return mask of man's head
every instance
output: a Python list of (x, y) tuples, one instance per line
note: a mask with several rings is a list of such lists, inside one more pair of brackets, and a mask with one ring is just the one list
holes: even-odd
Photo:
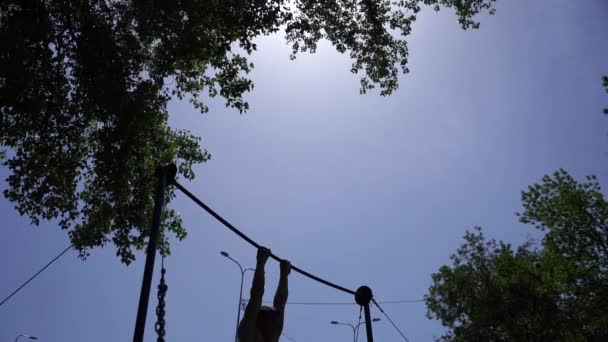
[(262, 306), (258, 314), (256, 324), (257, 335), (259, 340), (260, 336), (263, 340), (258, 342), (277, 342), (282, 330), (282, 321), (279, 313), (274, 308), (266, 306)]

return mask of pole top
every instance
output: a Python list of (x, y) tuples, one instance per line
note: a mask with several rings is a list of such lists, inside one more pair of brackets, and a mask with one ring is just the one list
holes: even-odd
[(361, 286), (356, 290), (355, 297), (355, 302), (360, 305), (362, 306), (366, 305), (370, 305), (369, 304), (373, 297), (372, 290), (367, 286)]
[(156, 170), (156, 175), (159, 176), (164, 175), (166, 184), (173, 184), (175, 180), (177, 173), (177, 167), (175, 163), (171, 163), (164, 166), (159, 166)]

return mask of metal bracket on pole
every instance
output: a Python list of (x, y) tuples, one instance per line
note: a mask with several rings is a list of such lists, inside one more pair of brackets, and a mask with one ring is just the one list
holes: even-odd
[(133, 342), (143, 342), (150, 291), (159, 234), (159, 231), (164, 203), (166, 185), (173, 184), (177, 171), (175, 164), (171, 164), (166, 166), (157, 168), (156, 175), (157, 179), (155, 193), (155, 203), (147, 248), (144, 272), (141, 289), (138, 309), (134, 334)]
[(362, 286), (357, 289), (355, 296), (355, 302), (364, 308), (365, 322), (367, 337), (367, 342), (373, 342), (372, 323), (369, 305), (373, 297), (372, 290), (367, 286)]

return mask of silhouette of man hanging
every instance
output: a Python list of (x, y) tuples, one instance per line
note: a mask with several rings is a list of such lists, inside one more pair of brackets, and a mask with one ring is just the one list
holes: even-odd
[(264, 291), (265, 281), (265, 277), (264, 270), (266, 262), (271, 254), (270, 250), (264, 247), (260, 247), (257, 252), (257, 263), (252, 283), (250, 294), (250, 298), (245, 310), (244, 316), (239, 325), (238, 337), (240, 342), (278, 342), (282, 332), (285, 314), (285, 310), (288, 294), (288, 276), (291, 270), (291, 265), (289, 261), (285, 260), (280, 262), (280, 278), (273, 302), (273, 307), (262, 306), (262, 299)]

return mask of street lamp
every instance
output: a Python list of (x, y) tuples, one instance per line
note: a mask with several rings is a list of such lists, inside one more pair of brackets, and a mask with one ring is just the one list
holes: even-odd
[(242, 299), (243, 283), (244, 279), (244, 275), (246, 271), (255, 271), (254, 269), (250, 268), (243, 269), (239, 262), (232, 258), (227, 252), (221, 250), (220, 254), (233, 262), (238, 266), (241, 273), (240, 289), (239, 296), (236, 327), (235, 334), (235, 342), (238, 342), (238, 328), (240, 320), (241, 305)]
[[(365, 324), (365, 321), (361, 322), (357, 323), (359, 324), (354, 325), (350, 323), (344, 323), (336, 321), (331, 321), (330, 324), (335, 325), (345, 325), (351, 327), (351, 328), (353, 331), (353, 341), (356, 342), (357, 342), (358, 332), (360, 325)], [(372, 322), (377, 322), (381, 320), (380, 318), (374, 318), (373, 317)]]
[(20, 337), (28, 338), (29, 339), (34, 340), (38, 340), (38, 338), (37, 337), (23, 334), (21, 334), (17, 336), (16, 335), (15, 342), (17, 342)]

